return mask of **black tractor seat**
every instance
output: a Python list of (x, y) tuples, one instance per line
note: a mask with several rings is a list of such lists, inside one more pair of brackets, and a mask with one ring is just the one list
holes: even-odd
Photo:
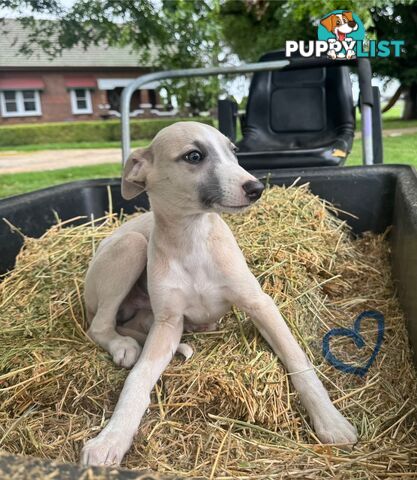
[[(250, 87), (245, 116), (242, 120), (242, 139), (237, 142), (239, 162), (246, 168), (336, 166), (343, 164), (352, 147), (355, 127), (355, 113), (349, 67), (334, 61), (327, 66), (295, 69), (290, 65), (281, 70), (260, 72), (254, 74)], [(236, 137), (236, 127), (237, 105), (232, 99), (219, 100), (219, 129), (230, 137)], [(260, 62), (286, 59), (284, 51), (274, 51), (261, 56)], [(299, 58), (299, 62), (305, 59)]]

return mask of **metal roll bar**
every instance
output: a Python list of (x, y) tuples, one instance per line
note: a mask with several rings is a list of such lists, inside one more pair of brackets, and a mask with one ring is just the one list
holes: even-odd
[(281, 60), (279, 61), (263, 62), (227, 67), (217, 67), (201, 68), (173, 70), (157, 72), (141, 76), (136, 79), (123, 89), (121, 100), (122, 145), (122, 166), (124, 165), (130, 153), (130, 130), (129, 115), (131, 98), (135, 90), (144, 85), (153, 81), (174, 78), (184, 78), (213, 76), (223, 74), (230, 74), (247, 73), (272, 70), (279, 70), (291, 64), (289, 60)]
[(279, 70), (288, 67), (295, 69), (325, 66), (352, 65), (357, 65), (361, 96), (362, 137), (363, 157), (363, 164), (370, 165), (374, 164), (373, 143), (373, 132), (372, 115), (373, 101), (371, 79), (371, 69), (368, 59), (357, 59), (337, 61), (332, 60), (327, 57), (300, 59), (293, 59), (245, 64), (228, 67), (217, 67), (171, 70), (151, 73), (137, 78), (123, 89), (121, 100), (122, 151), (122, 168), (130, 153), (130, 103), (133, 93), (139, 88), (153, 81), (174, 78), (184, 78), (214, 76), (222, 74), (230, 74), (249, 73), (263, 71)]

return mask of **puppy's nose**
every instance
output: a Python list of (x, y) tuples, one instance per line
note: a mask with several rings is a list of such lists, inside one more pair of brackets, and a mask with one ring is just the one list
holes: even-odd
[(354, 21), (348, 21), (348, 26), (352, 28), (354, 28), (356, 26), (356, 22)]
[(242, 187), (245, 192), (247, 197), (252, 201), (254, 201), (260, 198), (264, 189), (264, 186), (262, 182), (258, 181), (250, 180), (243, 184)]

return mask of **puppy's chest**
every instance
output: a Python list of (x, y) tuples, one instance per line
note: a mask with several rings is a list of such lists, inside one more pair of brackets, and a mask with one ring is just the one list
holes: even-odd
[(206, 249), (202, 248), (196, 248), (179, 258), (170, 261), (170, 281), (175, 283), (176, 288), (183, 292), (186, 306), (185, 315), (195, 321), (207, 321), (220, 318), (230, 306), (227, 301), (224, 278)]
[(177, 287), (186, 292), (211, 295), (222, 290), (223, 279), (210, 254), (203, 248), (194, 248), (193, 250), (183, 253), (181, 257), (174, 258), (169, 261), (169, 275), (170, 279), (175, 281)]

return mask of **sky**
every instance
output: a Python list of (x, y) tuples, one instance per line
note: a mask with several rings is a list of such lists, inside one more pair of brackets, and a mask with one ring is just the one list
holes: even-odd
[[(4, 8), (0, 8), (0, 18), (3, 17), (12, 18), (16, 18), (22, 16), (29, 15), (33, 14), (30, 8), (23, 8), (18, 12), (15, 11), (10, 9)], [(70, 8), (75, 2), (75, 0), (59, 0), (59, 3), (65, 8)], [(35, 18), (51, 18), (51, 16), (49, 15), (41, 15), (37, 14)]]

